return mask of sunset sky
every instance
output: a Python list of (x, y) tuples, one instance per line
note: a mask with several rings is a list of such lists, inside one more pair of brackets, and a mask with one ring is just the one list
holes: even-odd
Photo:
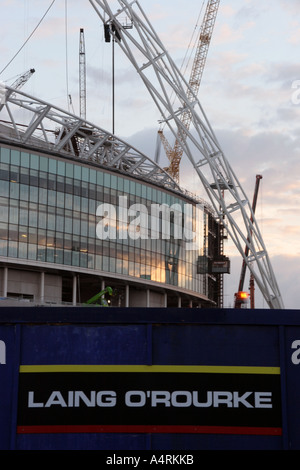
[[(286, 308), (298, 309), (298, 292), (300, 285), (300, 105), (300, 0), (221, 0), (213, 36), (199, 93), (199, 98), (226, 156), (251, 201), (257, 173), (263, 175), (256, 213), (264, 240), (270, 256)], [(112, 102), (111, 45), (104, 42), (102, 25), (88, 0), (57, 0), (52, 4), (52, 0), (2, 0), (0, 40), (0, 80), (10, 85), (20, 74), (33, 67), (37, 71), (23, 89), (28, 93), (78, 115), (78, 57), (80, 28), (84, 28), (85, 36), (87, 71), (87, 119), (99, 126), (110, 131), (112, 127), (111, 116)], [(115, 91), (116, 101), (115, 133), (154, 159), (156, 145), (159, 115), (146, 89), (131, 65), (118, 49), (115, 55), (116, 78)], [(193, 33), (201, 25), (196, 23), (207, 3), (202, 0), (140, 0), (140, 4), (174, 60), (181, 66)], [(229, 240), (224, 248), (232, 261), (232, 274), (225, 277), (225, 307), (233, 306), (233, 293), (237, 290), (241, 259)], [(181, 185), (190, 191), (198, 192), (199, 178), (184, 158), (181, 167)], [(19, 51), (51, 4), (52, 6), (41, 24), (23, 48)], [(256, 307), (267, 308), (258, 291)]]

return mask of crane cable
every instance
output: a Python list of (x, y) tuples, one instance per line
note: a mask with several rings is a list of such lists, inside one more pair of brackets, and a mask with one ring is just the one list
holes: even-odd
[(30, 39), (38, 28), (42, 22), (53, 5), (55, 1), (56, 0), (52, 0), (52, 2), (40, 20), (34, 29), (23, 44), (4, 68), (0, 71), (0, 75), (2, 74), (15, 58), (25, 46)]

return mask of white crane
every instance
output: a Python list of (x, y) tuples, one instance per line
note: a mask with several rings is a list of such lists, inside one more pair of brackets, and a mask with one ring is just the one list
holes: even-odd
[[(140, 5), (138, 1), (116, 0), (114, 4), (116, 8), (112, 10), (112, 2), (107, 0), (88, 0), (104, 24), (111, 26), (111, 33), (121, 49), (135, 68), (144, 83), (166, 124), (173, 134), (175, 138), (179, 137), (183, 151), (189, 159), (202, 184), (219, 220), (224, 224), (228, 233), (252, 274), (269, 307), (279, 309), (284, 308), (282, 297), (271, 264), (268, 254), (249, 200), (224, 154), (215, 134), (197, 97), (193, 92), (189, 98), (185, 90), (193, 91), (170, 56)], [(187, 130), (180, 117), (186, 112), (190, 112), (192, 129)], [(132, 30), (124, 28), (121, 19), (125, 15), (133, 26)], [(177, 105), (170, 102), (171, 91), (177, 98)], [(245, 255), (245, 246), (248, 247), (248, 256)], [(226, 197), (223, 196), (226, 189)]]

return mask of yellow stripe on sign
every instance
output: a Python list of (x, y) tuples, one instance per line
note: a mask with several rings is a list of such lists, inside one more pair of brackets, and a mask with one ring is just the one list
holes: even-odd
[(271, 367), (217, 366), (196, 366), (174, 365), (20, 365), (20, 373), (65, 373), (72, 372), (95, 373), (103, 372), (110, 373), (127, 373), (131, 372), (138, 373), (201, 373), (224, 374), (263, 374), (280, 375), (280, 367)]

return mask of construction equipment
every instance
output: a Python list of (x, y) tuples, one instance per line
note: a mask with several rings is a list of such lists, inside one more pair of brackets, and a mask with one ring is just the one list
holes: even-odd
[[(220, 0), (208, 0), (206, 9), (200, 32), (199, 39), (193, 64), (187, 92), (187, 98), (192, 102), (193, 100), (193, 96), (197, 96), (199, 89), (206, 61), (208, 51), (218, 10), (220, 2)], [(170, 162), (170, 166), (166, 169), (175, 180), (179, 183), (179, 172), (180, 164), (183, 152), (183, 149), (180, 141), (186, 138), (186, 134), (177, 135), (173, 149), (169, 144), (161, 129), (158, 133), (164, 146), (165, 152)], [(180, 117), (182, 123), (188, 131), (191, 121), (191, 113), (187, 110)]]
[(92, 305), (105, 306), (105, 307), (109, 306), (108, 303), (104, 297), (104, 296), (107, 292), (110, 296), (111, 295), (113, 294), (113, 290), (111, 287), (107, 287), (101, 291), (94, 296), (86, 302), (85, 301), (85, 305)]
[[(249, 294), (243, 291), (246, 271), (246, 264), (245, 259), (243, 259), (240, 277), (238, 291), (235, 295), (235, 303), (234, 308), (240, 308), (248, 300)], [(256, 175), (256, 181), (253, 200), (252, 207), (252, 214), (250, 218), (251, 222), (253, 222), (253, 218), (255, 213), (256, 207), (259, 188), (260, 182), (263, 176), (259, 175)], [(251, 308), (254, 308), (254, 278), (252, 273), (250, 273), (250, 281), (251, 291), (252, 295), (250, 296), (251, 302)], [(250, 246), (246, 245), (245, 250), (245, 258), (247, 258), (249, 253), (249, 247)], [(249, 236), (248, 239), (249, 242)]]
[(86, 118), (86, 66), (85, 51), (85, 47), (84, 30), (82, 27), (80, 30), (79, 53), (79, 90), (80, 112), (80, 116), (84, 121)]
[(9, 97), (13, 98), (15, 94), (14, 90), (19, 90), (30, 78), (35, 72), (35, 69), (32, 68), (17, 78), (10, 87), (9, 91), (5, 86), (1, 84), (0, 89), (0, 111), (1, 111), (4, 105), (4, 104)]
[[(147, 89), (165, 123), (174, 136), (178, 138), (183, 151), (192, 164), (206, 193), (210, 203), (216, 215), (216, 220), (223, 222), (224, 226), (240, 254), (253, 274), (256, 284), (259, 288), (270, 308), (279, 309), (284, 308), (283, 301), (267, 251), (255, 217), (248, 217), (252, 212), (251, 205), (242, 187), (223, 152), (197, 96), (193, 92), (191, 97), (187, 96), (186, 89), (191, 90), (189, 85), (168, 53), (137, 0), (116, 0), (113, 7), (109, 0), (88, 0), (104, 24), (113, 24), (114, 28), (111, 32), (116, 42), (134, 67)], [(133, 26), (133, 31), (123, 28), (121, 18), (125, 15)], [(183, 115), (188, 112), (190, 116), (191, 130), (185, 127)], [(170, 102), (170, 97), (173, 92), (177, 102)], [(245, 255), (245, 243), (248, 248), (248, 256)], [(226, 189), (226, 197), (222, 196)]]
[(32, 68), (20, 76), (11, 86), (13, 88), (17, 90), (21, 88), (30, 78), (35, 72), (35, 69)]

